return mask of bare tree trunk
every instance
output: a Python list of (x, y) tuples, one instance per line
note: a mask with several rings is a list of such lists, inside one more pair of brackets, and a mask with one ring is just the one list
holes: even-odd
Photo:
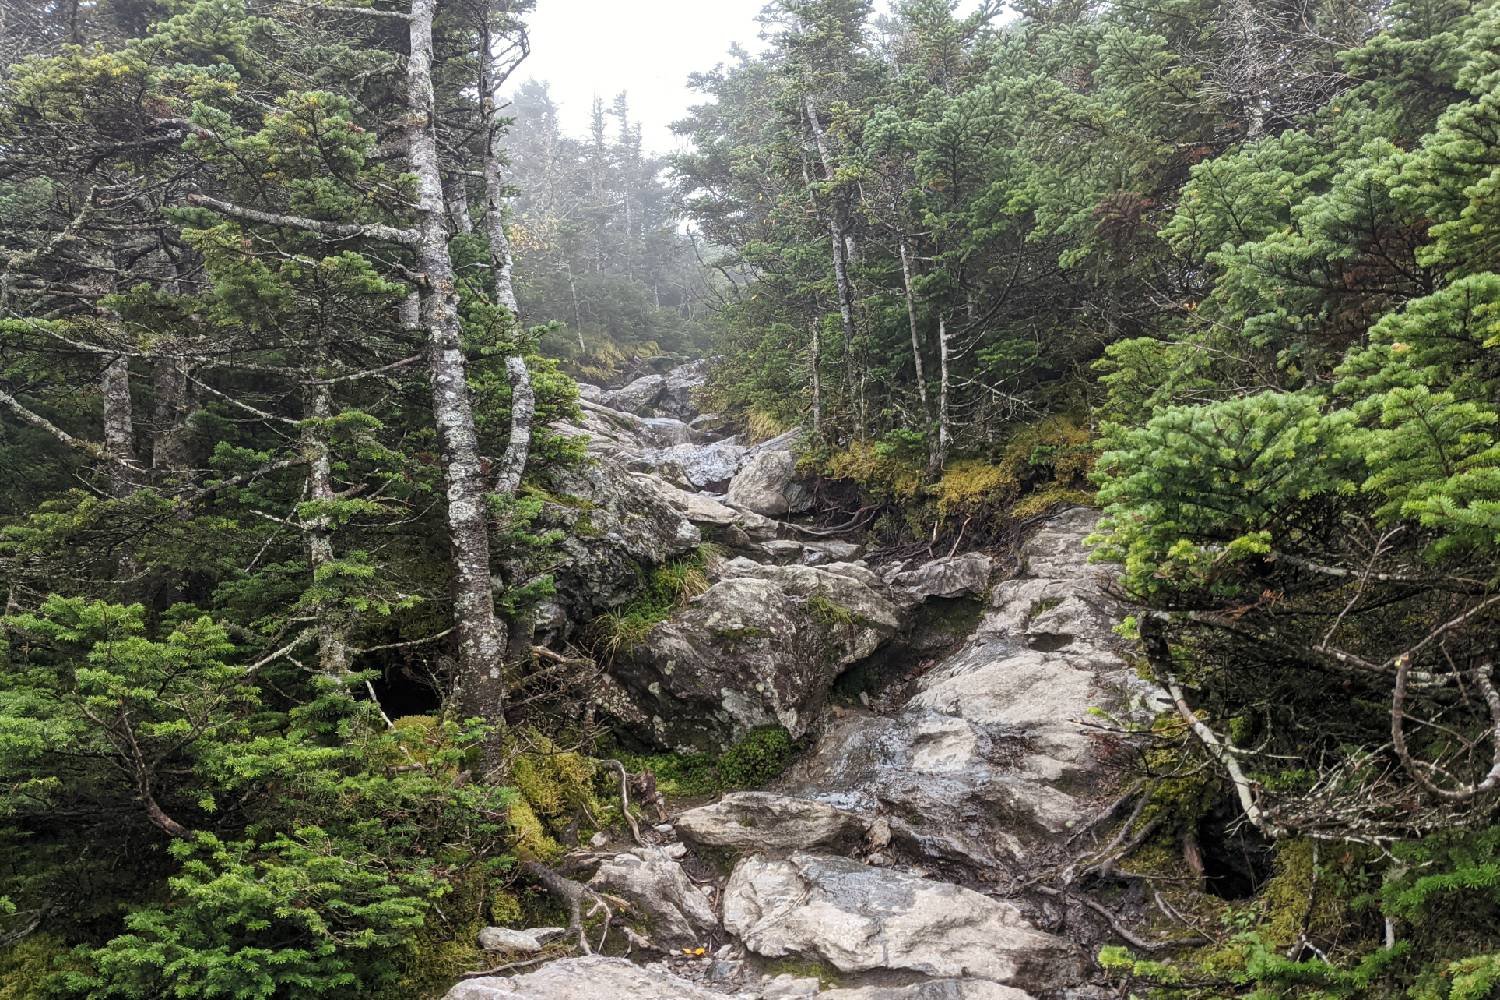
[(853, 312), (853, 299), (844, 255), (845, 247), (840, 227), (834, 212), (830, 217), (829, 226), (832, 245), (833, 268), (838, 295), (842, 331), (844, 340), (843, 349), (845, 393), (852, 397), (854, 390), (854, 356), (855, 330)]
[(945, 467), (951, 445), (950, 406), (950, 348), (946, 324), (946, 316), (939, 319), (940, 382), (938, 412), (938, 443), (933, 459), (934, 470), (941, 470)]
[(106, 455), (110, 458), (110, 493), (117, 498), (130, 495), (140, 485), (132, 473), (135, 461), (135, 437), (128, 357), (122, 355), (110, 359), (104, 369), (101, 383), (103, 400), (104, 446)]
[(811, 385), (813, 409), (813, 436), (821, 438), (823, 416), (821, 371), (822, 361), (821, 336), (821, 324), (815, 313), (811, 325)]
[[(854, 370), (855, 325), (853, 312), (854, 296), (847, 263), (855, 242), (848, 236), (841, 208), (835, 202), (828, 209), (828, 224), (832, 253), (832, 259), (844, 340), (844, 373), (845, 391), (851, 399), (857, 392)], [(826, 180), (832, 183), (835, 173), (825, 135), (810, 94), (803, 97), (804, 111), (817, 149)]]
[[(325, 383), (314, 387), (308, 414), (309, 422), (303, 426), (302, 443), (308, 466), (307, 497), (313, 504), (326, 504), (336, 498), (332, 475), (332, 461), (326, 423), (332, 415), (331, 390)], [(350, 669), (350, 657), (347, 639), (333, 609), (320, 605), (313, 609), (319, 634), (319, 668), (330, 677), (343, 677)], [(326, 513), (315, 513), (303, 522), (310, 567), (315, 584), (321, 571), (335, 561), (331, 519)]]
[(449, 213), (454, 230), (460, 234), (473, 233), (474, 227), (468, 201), (468, 187), (466, 175), (456, 174), (447, 186), (446, 195)]
[(506, 359), (507, 376), (512, 392), (510, 439), (497, 471), (495, 493), (505, 497), (513, 496), (520, 486), (528, 460), (535, 412), (535, 396), (530, 373), (525, 361), (520, 311), (514, 288), (514, 265), (512, 249), (504, 223), (506, 185), (502, 173), (504, 125), (497, 96), (492, 92), (496, 84), (495, 54), (487, 25), (481, 32), (480, 75), (481, 102), (487, 117), (487, 131), (483, 169), (486, 193), (486, 232), (488, 239), (495, 301), (510, 312), (515, 324), (515, 349)]
[(447, 516), (454, 575), (454, 606), (458, 653), (455, 699), (461, 713), (495, 722), (501, 721), (506, 694), (502, 666), (505, 638), (496, 614), (491, 575), (487, 509), (479, 446), (461, 341), (454, 270), (448, 246), (441, 173), (435, 131), (435, 101), (432, 79), (434, 0), (412, 0), (407, 86), (409, 167), (417, 182), (417, 239), (414, 248), (424, 278), (417, 318), (427, 335), (434, 409), (447, 488)]
[(915, 368), (915, 375), (920, 399), (926, 419), (931, 420), (930, 404), (921, 345), (908, 247), (904, 237), (899, 246), (906, 306), (909, 321), (912, 351)]
[(184, 416), (188, 403), (188, 383), (186, 366), (181, 358), (167, 357), (157, 362), (153, 378), (155, 399), (153, 411), (152, 467), (161, 474), (185, 467), (187, 460), (184, 448)]

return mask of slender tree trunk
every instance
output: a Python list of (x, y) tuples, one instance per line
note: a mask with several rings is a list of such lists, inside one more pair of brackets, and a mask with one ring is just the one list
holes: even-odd
[(514, 288), (514, 264), (512, 248), (504, 223), (506, 188), (502, 170), (504, 154), (502, 144), (504, 124), (494, 90), (496, 77), (492, 41), (487, 27), (481, 32), (480, 75), (481, 102), (487, 117), (487, 132), (483, 170), (486, 193), (486, 232), (488, 239), (495, 301), (510, 312), (515, 324), (515, 349), (506, 359), (507, 376), (512, 392), (510, 438), (497, 470), (495, 492), (504, 497), (514, 496), (520, 486), (528, 460), (535, 412), (535, 396), (531, 376), (525, 360), (521, 316)]
[(491, 575), (487, 509), (479, 446), (461, 341), (454, 269), (449, 252), (441, 173), (435, 131), (435, 101), (432, 79), (434, 0), (412, 0), (407, 89), (409, 112), (408, 156), (410, 171), (417, 179), (417, 241), (414, 248), (424, 281), (416, 317), (427, 336), (434, 409), (447, 488), (447, 517), (453, 567), (455, 626), (459, 646), (455, 698), (460, 712), (498, 723), (503, 717), (505, 686), (502, 668), (505, 640), (495, 609)]
[(469, 208), (467, 176), (457, 173), (446, 187), (446, 195), (449, 213), (454, 230), (460, 234), (468, 234), (473, 232), (474, 226)]
[(938, 411), (938, 443), (933, 459), (934, 470), (942, 470), (946, 465), (951, 442), (950, 411), (950, 348), (946, 324), (946, 317), (940, 317), (939, 330), (940, 381)]
[(109, 359), (102, 374), (104, 438), (105, 453), (113, 460), (110, 464), (110, 493), (116, 498), (128, 496), (140, 485), (132, 474), (135, 461), (135, 437), (128, 357), (122, 355)]
[(187, 458), (184, 448), (184, 423), (188, 400), (188, 378), (184, 360), (174, 357), (165, 357), (156, 363), (153, 379), (154, 394), (152, 448), (152, 466), (158, 473), (166, 474), (186, 466)]
[(847, 398), (852, 399), (855, 391), (854, 361), (855, 333), (852, 290), (849, 281), (845, 258), (845, 245), (835, 211), (830, 217), (829, 226), (831, 241), (833, 267), (838, 296), (843, 337), (844, 389)]
[[(336, 496), (332, 474), (332, 459), (326, 423), (332, 416), (331, 388), (321, 384), (314, 387), (308, 410), (309, 422), (302, 431), (302, 444), (308, 467), (307, 496), (315, 504), (332, 502)], [(320, 669), (330, 677), (344, 677), (350, 669), (350, 656), (347, 638), (333, 609), (320, 605), (312, 610), (317, 619)], [(316, 513), (303, 523), (310, 567), (315, 583), (322, 570), (335, 561), (331, 520), (326, 513)]]
[(921, 403), (926, 419), (931, 420), (930, 404), (917, 315), (908, 247), (904, 237), (900, 242), (900, 252), (905, 300), (909, 323), (916, 382)]
[[(844, 389), (847, 398), (853, 400), (859, 395), (854, 369), (855, 333), (854, 310), (854, 295), (848, 267), (853, 241), (847, 232), (843, 212), (838, 203), (838, 196), (835, 191), (828, 212), (828, 226), (831, 245), (833, 267), (843, 333)], [(823, 169), (825, 179), (831, 183), (835, 175), (830, 151), (811, 96), (804, 94), (803, 103), (805, 113)]]
[(822, 363), (821, 334), (821, 324), (815, 312), (811, 325), (811, 379), (813, 432), (815, 437), (821, 438), (822, 434), (823, 413), (821, 369)]

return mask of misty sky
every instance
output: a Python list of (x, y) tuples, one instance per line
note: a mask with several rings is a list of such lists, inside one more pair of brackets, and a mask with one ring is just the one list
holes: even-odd
[(691, 72), (709, 69), (725, 58), (731, 42), (739, 41), (754, 50), (759, 29), (755, 19), (765, 0), (539, 0), (537, 12), (530, 19), (533, 53), (519, 74), (549, 81), (554, 98), (562, 105), (563, 125), (572, 134), (586, 131), (590, 106), (595, 93), (609, 101), (621, 90), (628, 91), (636, 118), (643, 123), (646, 147), (657, 152), (671, 152), (679, 144), (668, 128), (695, 101), (686, 81)]

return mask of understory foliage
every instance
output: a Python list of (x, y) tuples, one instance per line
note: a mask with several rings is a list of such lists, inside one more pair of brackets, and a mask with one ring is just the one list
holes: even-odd
[[(698, 78), (707, 101), (678, 127), (696, 146), (677, 162), (689, 211), (722, 251), (715, 263), (735, 278), (717, 383), (721, 400), (751, 416), (810, 424), (809, 464), (858, 486), (895, 531), (962, 536), (973, 520), (1030, 517), (1098, 493), (1097, 558), (1120, 567), (1119, 590), (1138, 610), (1121, 628), (1170, 708), (1143, 739), (1146, 804), (1121, 835), (1136, 851), (1104, 880), (1167, 888), (1148, 931), (1184, 942), (1153, 952), (1112, 947), (1101, 957), (1126, 996), (1479, 998), (1500, 995), (1500, 855), (1496, 849), (1500, 707), (1494, 677), (1500, 591), (1500, 11), (1491, 0), (1253, 3), (1188, 0), (1121, 5), (1027, 2), (1010, 21), (993, 5), (904, 0), (885, 13), (867, 0), (778, 0), (764, 15), (769, 45)], [(1227, 843), (1247, 859), (1232, 879), (1203, 858)], [(1224, 888), (1236, 890), (1220, 902), (1179, 888)]]
[[(572, 318), (526, 287), (521, 324), (511, 283), (513, 215), (498, 91), (525, 52), (526, 1), (348, 4), (226, 0), (102, 0), (96, 3), (5, 3), (0, 19), (0, 486), (0, 996), (236, 998), (413, 997), (439, 994), (480, 961), (474, 937), (519, 881), (517, 864), (558, 854), (560, 839), (609, 821), (617, 784), (588, 757), (593, 744), (543, 731), (507, 708), (538, 672), (528, 621), (551, 595), (559, 532), (538, 528), (572, 512), (536, 485), (546, 470), (582, 460), (581, 447), (548, 429), (576, 413), (577, 385), (538, 346)], [(620, 236), (662, 250), (664, 218), (655, 205)], [(635, 164), (638, 200), (661, 193), (648, 165)], [(611, 147), (608, 177), (624, 170)]]

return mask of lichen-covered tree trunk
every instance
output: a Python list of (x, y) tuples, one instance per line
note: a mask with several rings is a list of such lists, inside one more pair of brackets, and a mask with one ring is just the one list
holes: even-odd
[[(327, 384), (317, 384), (313, 388), (302, 435), (303, 448), (307, 462), (307, 498), (315, 505), (326, 505), (336, 499), (332, 470), (332, 457), (328, 439), (327, 422), (332, 415), (331, 390)], [(333, 677), (343, 677), (350, 669), (350, 657), (347, 637), (335, 611), (320, 602), (315, 610), (319, 639), (319, 665), (322, 672)], [(316, 509), (303, 520), (310, 569), (316, 583), (321, 571), (335, 561), (331, 519), (327, 511)]]
[(510, 433), (507, 447), (497, 470), (495, 492), (501, 496), (513, 496), (520, 486), (529, 456), (535, 410), (535, 396), (530, 373), (525, 360), (519, 303), (514, 290), (514, 260), (511, 244), (505, 226), (506, 186), (503, 173), (504, 153), (503, 146), (504, 120), (495, 90), (500, 83), (493, 42), (487, 26), (481, 33), (480, 74), (481, 105), (486, 116), (483, 169), (486, 197), (485, 229), (488, 240), (495, 302), (510, 312), (517, 328), (515, 350), (506, 357), (507, 376), (512, 392)]
[(135, 452), (135, 436), (128, 356), (119, 355), (108, 359), (102, 374), (101, 385), (103, 399), (104, 447), (109, 459), (110, 494), (115, 497), (127, 496), (140, 486), (134, 474)]
[(407, 157), (417, 190), (417, 239), (413, 247), (424, 279), (416, 318), (426, 335), (433, 402), (447, 492), (447, 518), (453, 573), (454, 611), (458, 650), (455, 702), (460, 713), (500, 721), (506, 699), (502, 666), (506, 640), (496, 614), (491, 578), (490, 547), (483, 472), (460, 332), (455, 274), (449, 250), (443, 187), (435, 129), (435, 102), (432, 79), (434, 0), (414, 0), (411, 10), (407, 89), (408, 114)]
[(931, 419), (930, 404), (917, 314), (908, 246), (906, 240), (902, 239), (899, 246), (905, 302), (909, 323), (913, 360), (915, 368), (915, 378), (922, 407), (927, 420)]

